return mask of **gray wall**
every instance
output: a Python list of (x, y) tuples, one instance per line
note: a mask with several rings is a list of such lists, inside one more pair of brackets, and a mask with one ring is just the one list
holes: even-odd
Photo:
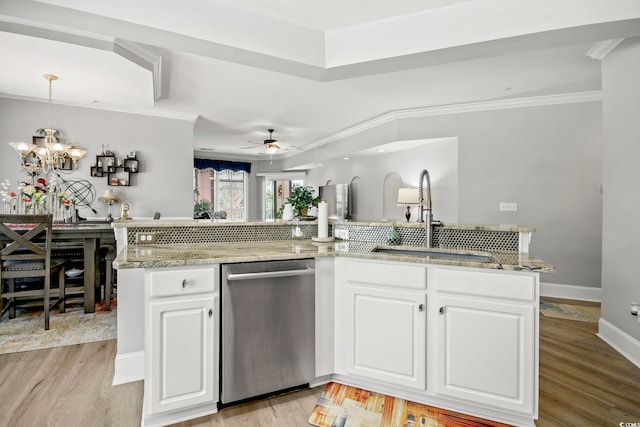
[(640, 87), (640, 38), (625, 40), (602, 60), (603, 96), (603, 121), (605, 145), (603, 159), (603, 182), (604, 186), (603, 209), (602, 300), (602, 317), (635, 339), (640, 341), (640, 325), (637, 318), (629, 314), (629, 302), (640, 300), (640, 282), (637, 271), (637, 265), (640, 255), (638, 240), (640, 233), (640, 223), (637, 216), (640, 210)]
[[(602, 214), (601, 186), (602, 160), (602, 112), (600, 102), (580, 103), (477, 112), (397, 120), (305, 153), (298, 157), (284, 160), (283, 167), (295, 167), (296, 163), (310, 163), (331, 153), (336, 159), (365, 148), (395, 141), (450, 137), (458, 138), (458, 193), (440, 195), (433, 208), (437, 218), (440, 206), (458, 197), (458, 223), (515, 224), (535, 227), (531, 248), (532, 255), (556, 265), (556, 273), (542, 275), (543, 282), (593, 287), (599, 287), (601, 278)], [(375, 199), (380, 197), (380, 180), (389, 170), (398, 171), (407, 182), (423, 167), (429, 167), (430, 157), (427, 152), (410, 149), (416, 160), (409, 164), (400, 157), (379, 170), (377, 164), (370, 164), (378, 179), (363, 182), (361, 191)], [(328, 179), (341, 179), (350, 172), (340, 174), (332, 170), (325, 173), (315, 170), (310, 174), (316, 184)], [(518, 212), (499, 212), (500, 201), (518, 203)], [(375, 212), (372, 219), (376, 219), (380, 213)]]
[[(307, 184), (317, 187), (330, 181), (335, 184), (342, 183), (352, 184), (352, 219), (368, 221), (406, 221), (405, 216), (406, 206), (397, 207), (397, 187), (418, 187), (421, 169), (428, 169), (432, 185), (433, 212), (435, 219), (450, 223), (458, 223), (458, 145), (455, 137), (444, 140), (436, 140), (402, 151), (388, 152), (361, 157), (353, 156), (348, 160), (340, 159), (330, 162), (325, 162), (323, 167), (309, 170)], [(418, 218), (418, 207), (413, 207), (411, 220), (415, 222)]]
[[(80, 162), (77, 170), (68, 175), (62, 175), (66, 179), (86, 179), (94, 185), (96, 190), (96, 202), (92, 204), (98, 215), (84, 208), (79, 214), (90, 219), (106, 217), (107, 207), (97, 201), (106, 189), (113, 189), (117, 197), (131, 202), (131, 214), (134, 218), (151, 217), (156, 210), (166, 217), (192, 217), (193, 211), (192, 177), (193, 159), (193, 123), (189, 121), (120, 113), (88, 108), (80, 108), (54, 104), (52, 126), (59, 130), (66, 141), (76, 142), (78, 146), (87, 150), (88, 154)], [(0, 98), (0, 180), (9, 179), (15, 182), (27, 176), (19, 169), (19, 158), (7, 141), (30, 141), (36, 130), (47, 126), (48, 108), (46, 103), (31, 102)], [(100, 178), (90, 176), (90, 166), (103, 145), (120, 156), (134, 149), (140, 161), (140, 172), (132, 180), (132, 187), (107, 187), (107, 176)], [(112, 213), (118, 218), (120, 206), (114, 204)]]
[[(436, 154), (437, 145), (426, 145), (403, 152), (372, 157), (352, 166), (309, 171), (309, 183), (316, 186), (331, 180), (337, 182), (360, 176), (359, 193), (373, 202), (371, 206), (359, 205), (359, 219), (381, 219), (381, 184), (390, 172), (395, 172), (406, 185), (415, 186), (422, 167), (434, 172), (440, 167), (449, 172), (448, 185), (442, 188), (434, 179), (434, 210), (436, 218), (449, 222), (470, 223), (503, 223), (533, 226), (537, 228), (531, 247), (532, 254), (555, 265), (558, 272), (543, 275), (543, 282), (598, 287), (601, 279), (602, 217), (601, 212), (602, 111), (599, 101), (541, 107), (519, 108), (398, 120), (281, 161), (255, 163), (250, 181), (250, 202), (249, 219), (258, 219), (260, 215), (260, 190), (254, 172), (286, 170), (302, 163), (314, 163), (319, 159), (340, 158), (366, 148), (395, 141), (437, 138), (454, 138), (458, 141)], [(102, 144), (119, 154), (136, 149), (141, 160), (141, 171), (132, 187), (112, 187), (120, 198), (131, 200), (133, 217), (150, 217), (156, 209), (166, 217), (192, 217), (192, 156), (193, 122), (54, 105), (53, 124), (68, 137), (90, 152), (71, 177), (89, 179), (95, 186), (98, 197), (107, 189), (106, 178), (89, 178), (89, 167)], [(12, 100), (0, 98), (0, 142), (0, 179), (20, 177), (17, 156), (5, 142), (30, 139), (36, 129), (44, 126), (47, 116), (46, 104)], [(499, 212), (499, 201), (518, 202), (518, 213)], [(98, 219), (106, 215), (107, 208), (95, 202)], [(458, 164), (452, 163), (450, 149), (455, 146)], [(435, 165), (430, 162), (439, 157), (444, 163)], [(397, 208), (397, 219), (401, 219), (401, 208)], [(93, 217), (88, 210), (82, 216)]]

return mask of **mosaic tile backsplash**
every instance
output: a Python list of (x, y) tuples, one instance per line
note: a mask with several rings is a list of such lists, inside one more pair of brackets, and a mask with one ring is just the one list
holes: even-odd
[[(290, 223), (276, 224), (246, 223), (242, 224), (228, 224), (212, 226), (204, 226), (200, 225), (172, 227), (160, 226), (133, 226), (127, 228), (128, 244), (135, 244), (137, 232), (153, 232), (157, 234), (157, 244), (162, 245), (193, 243), (205, 243), (251, 241), (268, 241), (289, 240), (294, 238), (293, 231), (297, 224)], [(519, 251), (519, 231), (504, 231), (451, 228), (435, 226), (433, 236), (433, 246), (448, 249), (465, 249), (491, 251)], [(369, 225), (342, 223), (335, 223), (329, 225), (329, 235), (335, 235), (335, 230), (347, 230), (350, 241), (371, 242), (385, 244), (392, 226)], [(406, 227), (395, 223), (396, 230), (400, 233), (402, 245), (424, 246), (424, 228)], [(297, 238), (308, 239), (317, 235), (317, 222), (299, 222), (297, 225), (303, 234)]]

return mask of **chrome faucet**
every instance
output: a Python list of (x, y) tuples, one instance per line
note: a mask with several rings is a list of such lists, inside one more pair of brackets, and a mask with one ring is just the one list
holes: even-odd
[[(425, 222), (425, 246), (429, 248), (432, 247), (433, 240), (432, 235), (432, 228), (433, 218), (432, 209), (431, 186), (429, 174), (427, 170), (423, 169), (420, 174), (419, 181), (419, 217), (418, 222)], [(426, 177), (427, 189), (427, 196), (426, 203), (424, 203), (424, 192), (423, 183)], [(424, 219), (423, 218), (424, 211), (426, 211), (426, 215)]]

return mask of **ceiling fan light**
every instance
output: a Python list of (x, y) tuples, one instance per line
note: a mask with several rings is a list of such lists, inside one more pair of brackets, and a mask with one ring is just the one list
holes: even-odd
[(264, 149), (265, 153), (270, 155), (274, 154), (278, 151), (279, 147), (276, 144), (268, 143), (266, 145), (265, 143)]

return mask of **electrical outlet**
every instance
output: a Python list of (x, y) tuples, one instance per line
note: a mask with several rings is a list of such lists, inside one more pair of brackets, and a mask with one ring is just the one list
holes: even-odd
[(334, 228), (334, 234), (335, 238), (346, 240), (350, 239), (349, 238), (349, 230), (347, 229), (336, 228), (335, 230)]
[(517, 211), (517, 203), (513, 202), (500, 202), (499, 206), (499, 210), (502, 211), (510, 211), (514, 212)]
[(337, 252), (348, 252), (349, 248), (349, 243), (347, 242), (343, 243), (336, 243), (334, 246), (334, 251)]
[(155, 232), (136, 232), (136, 243), (139, 244), (155, 244), (157, 241), (157, 233)]

